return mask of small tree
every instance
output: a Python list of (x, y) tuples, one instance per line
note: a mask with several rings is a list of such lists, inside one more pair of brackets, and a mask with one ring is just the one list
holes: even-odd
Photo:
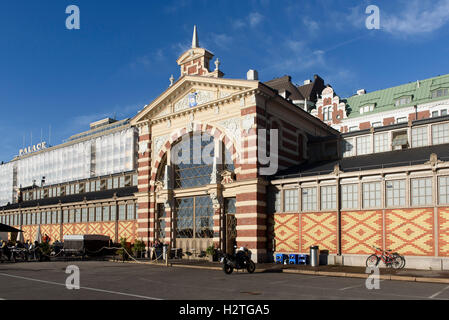
[(145, 244), (144, 242), (140, 240), (136, 240), (133, 247), (133, 251), (136, 256), (137, 257), (141, 257), (143, 252), (145, 251)]

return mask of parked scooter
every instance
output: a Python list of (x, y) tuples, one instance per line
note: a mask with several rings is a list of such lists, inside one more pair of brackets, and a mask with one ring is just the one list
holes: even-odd
[(234, 269), (240, 270), (241, 269), (246, 269), (249, 273), (253, 273), (256, 268), (255, 263), (251, 259), (251, 251), (246, 248), (247, 247), (242, 247), (237, 250), (237, 246), (235, 246), (235, 254), (231, 255), (230, 254), (226, 254), (222, 257), (221, 261), (223, 264), (223, 271), (227, 274), (231, 274)]

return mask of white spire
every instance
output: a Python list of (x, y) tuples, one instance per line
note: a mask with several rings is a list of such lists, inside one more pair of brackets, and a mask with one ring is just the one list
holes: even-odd
[(195, 24), (194, 29), (192, 43), (192, 48), (199, 48), (199, 41), (198, 39), (197, 28)]

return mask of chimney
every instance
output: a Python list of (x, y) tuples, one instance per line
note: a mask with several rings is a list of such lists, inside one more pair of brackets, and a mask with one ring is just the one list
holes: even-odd
[(250, 69), (247, 73), (247, 80), (259, 80), (258, 74), (259, 73), (255, 70)]
[(307, 85), (312, 83), (312, 81), (310, 80), (305, 80), (304, 83), (304, 85)]
[(357, 91), (357, 95), (360, 95), (358, 96), (366, 94), (366, 90), (365, 89), (361, 89)]

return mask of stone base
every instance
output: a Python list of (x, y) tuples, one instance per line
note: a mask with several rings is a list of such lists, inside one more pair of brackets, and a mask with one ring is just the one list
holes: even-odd
[[(406, 269), (429, 270), (449, 270), (449, 258), (437, 257), (427, 257), (409, 256), (405, 256), (406, 263), (405, 267)], [(339, 256), (334, 254), (325, 255), (321, 254), (320, 257), (320, 265), (332, 265), (351, 266), (366, 267), (366, 260), (369, 255), (343, 255)], [(267, 259), (263, 262), (274, 262), (274, 255), (267, 255)], [(380, 262), (379, 267), (384, 268), (386, 267), (383, 262)]]
[[(406, 263), (405, 268), (409, 269), (428, 270), (449, 270), (449, 258), (429, 257), (405, 256)], [(334, 255), (329, 255), (327, 260), (329, 265), (359, 266), (366, 267), (366, 260), (369, 255), (344, 255), (340, 256)], [(382, 261), (379, 266), (381, 267), (385, 267)]]

